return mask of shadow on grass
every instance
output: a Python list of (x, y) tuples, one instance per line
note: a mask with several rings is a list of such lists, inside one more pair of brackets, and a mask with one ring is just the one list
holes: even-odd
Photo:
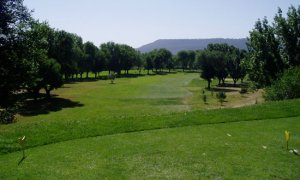
[(220, 87), (226, 87), (239, 88), (242, 86), (240, 83), (236, 83), (234, 86), (234, 83), (225, 83), (217, 86)]
[(116, 76), (118, 77), (116, 78), (136, 78), (145, 76), (145, 74), (121, 74)]
[(23, 115), (24, 116), (33, 116), (41, 114), (47, 114), (51, 112), (54, 112), (59, 111), (65, 108), (70, 108), (81, 107), (84, 105), (79, 102), (75, 102), (68, 99), (61, 98), (57, 97), (53, 97), (49, 99), (45, 98), (41, 98), (37, 100), (30, 99), (25, 101), (19, 110), (19, 114)]
[[(199, 71), (196, 70), (185, 70), (185, 71), (183, 71), (183, 72), (188, 74), (188, 73), (199, 73)], [(182, 71), (181, 72), (182, 72)]]
[(26, 156), (23, 156), (18, 163), (19, 166), (26, 158)]
[(98, 78), (76, 78), (72, 79), (69, 79), (64, 81), (64, 84), (75, 84), (79, 82), (94, 82), (100, 79)]
[(217, 92), (226, 92), (224, 93), (229, 92), (239, 92), (239, 90), (237, 89), (230, 89), (223, 87), (213, 87), (215, 88), (211, 88), (210, 91)]

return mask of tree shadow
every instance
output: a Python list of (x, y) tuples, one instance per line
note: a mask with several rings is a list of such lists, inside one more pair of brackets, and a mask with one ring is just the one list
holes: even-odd
[(173, 74), (177, 74), (177, 72), (173, 71), (168, 72), (170, 71), (153, 71), (153, 74), (151, 75), (164, 75)]
[(239, 88), (242, 86), (240, 83), (236, 83), (234, 86), (234, 83), (225, 83), (217, 86), (220, 87), (226, 87)]
[(224, 93), (229, 92), (239, 92), (239, 90), (237, 89), (231, 89), (223, 87), (214, 87), (210, 89), (210, 91), (217, 92), (226, 92)]
[(79, 102), (75, 102), (71, 100), (57, 97), (51, 97), (50, 99), (42, 97), (36, 100), (32, 99), (28, 99), (25, 101), (24, 102), (20, 108), (18, 113), (24, 116), (34, 116), (42, 114), (47, 114), (51, 112), (54, 112), (62, 110), (64, 108), (70, 108), (81, 107), (84, 105)]
[(184, 70), (186, 71), (181, 71), (181, 72), (189, 74), (187, 73), (199, 73), (199, 71), (195, 70)]
[(26, 156), (24, 156), (19, 160), (18, 165), (19, 166), (26, 158)]
[(145, 76), (145, 74), (121, 74), (116, 76), (118, 77), (116, 78), (136, 78)]
[(94, 82), (100, 79), (96, 78), (75, 78), (73, 79), (69, 79), (64, 81), (64, 84), (75, 84), (79, 82)]

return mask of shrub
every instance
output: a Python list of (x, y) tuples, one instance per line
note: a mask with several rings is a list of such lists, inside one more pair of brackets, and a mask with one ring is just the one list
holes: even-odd
[(111, 84), (113, 84), (116, 77), (116, 74), (113, 72), (112, 72), (108, 75), (108, 79), (112, 80), (111, 81)]
[(8, 124), (14, 122), (15, 118), (16, 110), (13, 108), (10, 108), (6, 109), (0, 110), (0, 124)]
[(248, 91), (246, 87), (242, 87), (240, 91), (240, 94), (244, 94), (248, 92), (246, 91)]
[(266, 89), (264, 97), (267, 101), (281, 100), (299, 98), (300, 96), (300, 67), (296, 67), (285, 71), (279, 79), (273, 83), (270, 87), (266, 88)]
[(204, 94), (202, 97), (204, 104), (207, 104), (207, 96)]
[(205, 105), (206, 103), (207, 105), (207, 97), (205, 93), (205, 90), (202, 90), (202, 99)]
[(222, 104), (226, 98), (227, 97), (225, 93), (226, 92), (221, 91), (217, 93), (216, 96), (219, 101), (221, 104), (222, 106)]

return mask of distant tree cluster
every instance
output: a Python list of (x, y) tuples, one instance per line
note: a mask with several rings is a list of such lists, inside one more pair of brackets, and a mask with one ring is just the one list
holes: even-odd
[(163, 49), (156, 49), (150, 52), (146, 53), (143, 54), (144, 67), (148, 72), (149, 75), (149, 71), (155, 69), (156, 72), (160, 71), (160, 72), (164, 69), (169, 69), (169, 71), (175, 67), (175, 64), (174, 59), (172, 54), (169, 50), (165, 49), (161, 48)]
[(143, 54), (142, 59), (144, 67), (147, 71), (149, 75), (149, 70), (155, 70), (155, 72), (161, 71), (165, 69), (169, 71), (169, 72), (173, 69), (182, 69), (182, 71), (190, 70), (195, 70), (199, 69), (199, 67), (196, 61), (196, 55), (198, 51), (190, 51), (192, 50), (187, 51), (183, 50), (184, 51), (180, 51), (175, 55), (173, 55), (169, 50), (162, 48), (160, 49), (156, 49), (149, 52)]
[(219, 82), (219, 85), (224, 85), (225, 79), (229, 76), (234, 80), (234, 86), (239, 79), (243, 80), (246, 74), (242, 63), (245, 59), (247, 52), (226, 44), (209, 44), (206, 49), (197, 53), (197, 61), (200, 66), (201, 72), (200, 76), (208, 82), (208, 89), (210, 89), (210, 85), (213, 78), (217, 78)]

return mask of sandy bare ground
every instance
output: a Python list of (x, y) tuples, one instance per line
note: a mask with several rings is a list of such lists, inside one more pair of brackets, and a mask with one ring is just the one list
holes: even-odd
[(248, 92), (244, 94), (241, 94), (240, 91), (241, 90), (240, 88), (232, 87), (222, 87), (222, 89), (224, 89), (228, 91), (227, 93), (226, 91), (227, 96), (237, 97), (231, 100), (227, 101), (223, 104), (225, 108), (236, 108), (240, 107), (253, 105), (258, 104), (260, 104), (264, 102), (263, 94), (263, 90), (261, 89), (252, 92)]

